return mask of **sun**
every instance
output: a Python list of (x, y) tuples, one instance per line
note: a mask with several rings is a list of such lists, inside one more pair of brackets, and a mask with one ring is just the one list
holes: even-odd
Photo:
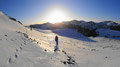
[(63, 21), (67, 21), (68, 20), (67, 16), (64, 11), (60, 10), (56, 9), (58, 10), (52, 10), (48, 15), (48, 20), (47, 18), (48, 22), (53, 23), (62, 22)]

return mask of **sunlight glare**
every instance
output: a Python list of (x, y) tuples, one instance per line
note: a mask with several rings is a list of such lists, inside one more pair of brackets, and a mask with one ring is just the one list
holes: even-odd
[(63, 11), (59, 10), (54, 10), (49, 13), (51, 14), (48, 14), (48, 21), (51, 23), (55, 23), (65, 21), (69, 20), (68, 19), (66, 15)]

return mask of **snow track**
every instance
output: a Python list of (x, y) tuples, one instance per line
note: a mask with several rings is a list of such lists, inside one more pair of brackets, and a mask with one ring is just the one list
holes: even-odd
[[(120, 41), (118, 40), (101, 37), (91, 38), (84, 37), (84, 36), (80, 34), (78, 35), (82, 36), (80, 39), (75, 37), (77, 37), (78, 36), (72, 37), (66, 36), (68, 37), (60, 36), (58, 34), (59, 40), (59, 47), (60, 51), (56, 52), (52, 51), (54, 50), (55, 43), (54, 38), (57, 34), (50, 32), (50, 30), (43, 32), (45, 31), (39, 32), (41, 31), (31, 30), (28, 28), (27, 28), (15, 21), (11, 20), (5, 15), (1, 12), (0, 13), (0, 67), (120, 67), (119, 60), (120, 62)], [(74, 35), (79, 33), (74, 31)], [(71, 33), (68, 35), (72, 35), (71, 31), (66, 33)], [(59, 34), (59, 30), (57, 33)], [(64, 33), (65, 35), (65, 32)], [(88, 41), (89, 40), (91, 41)]]

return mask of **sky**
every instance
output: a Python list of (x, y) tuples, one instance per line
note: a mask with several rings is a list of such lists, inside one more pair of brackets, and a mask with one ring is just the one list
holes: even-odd
[(20, 21), (24, 24), (29, 24), (38, 22), (45, 21), (45, 18), (44, 17), (48, 14), (49, 16), (49, 11), (50, 11), (54, 10), (51, 8), (57, 7), (55, 8), (60, 9), (69, 16), (70, 19), (84, 20), (93, 21), (98, 21), (111, 20), (115, 21), (120, 22), (120, 0), (0, 0), (0, 11), (1, 11), (9, 16), (13, 17)]

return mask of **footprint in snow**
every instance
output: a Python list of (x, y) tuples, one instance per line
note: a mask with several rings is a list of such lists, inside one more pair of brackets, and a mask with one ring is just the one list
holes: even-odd
[(67, 56), (67, 60), (66, 61), (62, 61), (61, 59), (61, 62), (65, 65), (69, 65), (74, 67), (75, 66), (79, 67), (74, 59), (65, 52), (67, 51), (62, 50), (63, 53)]
[(91, 51), (99, 51), (96, 49), (91, 49)]
[(85, 49), (84, 47), (83, 49)]
[(69, 58), (65, 61), (61, 61), (64, 65), (68, 65), (72, 66), (77, 65), (76, 61), (72, 59), (72, 57), (67, 55), (67, 58)]
[(65, 54), (68, 54), (63, 50), (61, 51)]
[(12, 38), (11, 41), (14, 41)]
[(44, 51), (46, 52), (48, 50), (45, 49)]
[(19, 55), (15, 54), (15, 58), (18, 58), (18, 56)]
[(8, 61), (10, 64), (12, 61), (12, 59), (10, 57)]
[(16, 52), (18, 52), (18, 49), (16, 49)]
[(22, 47), (20, 47), (20, 50), (22, 50)]
[(6, 34), (3, 36), (8, 36)]

